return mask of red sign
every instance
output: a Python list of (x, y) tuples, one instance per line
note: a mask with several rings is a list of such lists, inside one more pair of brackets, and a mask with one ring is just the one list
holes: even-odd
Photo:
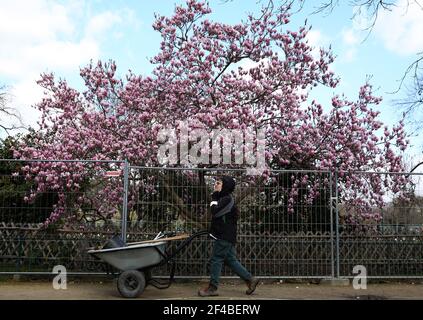
[(121, 170), (116, 170), (118, 171), (106, 171), (105, 174), (106, 177), (116, 177), (121, 175)]

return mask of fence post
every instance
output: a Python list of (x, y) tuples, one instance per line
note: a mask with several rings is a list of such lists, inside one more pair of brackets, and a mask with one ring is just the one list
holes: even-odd
[(18, 258), (16, 262), (17, 264), (17, 272), (21, 272), (22, 259), (23, 253), (23, 242), (21, 234), (21, 230), (19, 230), (18, 237), (18, 248), (17, 252), (18, 254)]
[(335, 278), (335, 256), (334, 252), (335, 248), (334, 241), (335, 241), (334, 236), (333, 214), (334, 200), (337, 200), (336, 199), (333, 195), (333, 190), (332, 186), (334, 181), (333, 176), (331, 170), (329, 173), (329, 184), (330, 204), (329, 202), (330, 208), (330, 234), (331, 254), (331, 279)]
[(128, 188), (129, 168), (129, 164), (127, 160), (125, 158), (124, 167), (124, 187), (123, 198), (122, 219), (122, 228), (121, 232), (122, 232), (121, 236), (124, 244), (126, 245), (127, 237), (127, 216), (128, 196)]
[(340, 279), (340, 248), (339, 229), (339, 215), (338, 206), (339, 202), (338, 187), (338, 172), (336, 168), (335, 173), (335, 219), (336, 227), (335, 225), (336, 237), (336, 277)]

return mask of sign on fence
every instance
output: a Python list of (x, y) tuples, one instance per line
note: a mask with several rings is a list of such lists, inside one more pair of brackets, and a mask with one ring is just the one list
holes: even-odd
[(114, 171), (106, 171), (104, 175), (107, 177), (116, 177), (121, 176), (122, 171), (121, 170), (118, 170)]

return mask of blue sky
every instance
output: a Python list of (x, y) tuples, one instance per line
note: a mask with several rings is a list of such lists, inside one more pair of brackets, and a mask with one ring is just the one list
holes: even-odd
[[(113, 60), (117, 61), (118, 71), (123, 76), (129, 68), (135, 73), (148, 74), (153, 70), (147, 59), (156, 54), (161, 37), (151, 28), (155, 12), (164, 15), (170, 15), (173, 11), (175, 4), (185, 2), (170, 0), (143, 1), (129, 0), (91, 0), (61, 1), (39, 0), (0, 0), (0, 84), (8, 85), (13, 96), (11, 102), (21, 113), (26, 124), (34, 124), (38, 114), (28, 106), (40, 100), (41, 92), (34, 82), (42, 71), (52, 71), (58, 76), (65, 78), (75, 87), (80, 88), (79, 67), (85, 65), (92, 59)], [(400, 119), (400, 113), (391, 101), (403, 97), (403, 92), (393, 95), (388, 93), (396, 90), (400, 79), (408, 65), (414, 61), (417, 52), (423, 51), (423, 10), (416, 8), (406, 13), (404, 6), (405, 0), (398, 0), (398, 7), (391, 12), (385, 12), (380, 16), (374, 29), (365, 42), (367, 32), (362, 29), (366, 21), (362, 14), (353, 20), (353, 9), (344, 2), (329, 15), (311, 14), (317, 1), (308, 1), (303, 11), (294, 15), (288, 28), (294, 30), (304, 23), (305, 18), (313, 28), (309, 35), (309, 42), (316, 47), (332, 45), (332, 49), (337, 58), (332, 68), (341, 79), (341, 85), (334, 91), (330, 89), (320, 89), (313, 94), (322, 102), (328, 101), (333, 92), (355, 99), (359, 88), (365, 81), (368, 75), (372, 75), (371, 81), (378, 95), (385, 99), (380, 107), (383, 122), (391, 125)], [(245, 17), (247, 12), (258, 12), (261, 4), (254, 0), (234, 0), (226, 4), (221, 0), (210, 0), (210, 5), (213, 11), (211, 19), (229, 23), (238, 22)], [(423, 143), (422, 135), (411, 139), (414, 146), (408, 153), (415, 157), (414, 162), (421, 158)]]

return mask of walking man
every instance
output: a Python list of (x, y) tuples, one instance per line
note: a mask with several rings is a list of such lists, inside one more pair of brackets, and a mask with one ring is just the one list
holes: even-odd
[(237, 260), (235, 247), (237, 230), (238, 209), (234, 201), (232, 194), (235, 188), (235, 182), (233, 178), (228, 176), (223, 176), (217, 179), (212, 196), (212, 200), (210, 204), (212, 216), (210, 235), (214, 240), (211, 262), (210, 273), (210, 281), (208, 287), (198, 291), (199, 296), (219, 296), (217, 291), (219, 284), (219, 280), (223, 263), (229, 266), (240, 278), (244, 280), (247, 286), (246, 294), (250, 295), (254, 292), (259, 281), (250, 274), (242, 264)]

